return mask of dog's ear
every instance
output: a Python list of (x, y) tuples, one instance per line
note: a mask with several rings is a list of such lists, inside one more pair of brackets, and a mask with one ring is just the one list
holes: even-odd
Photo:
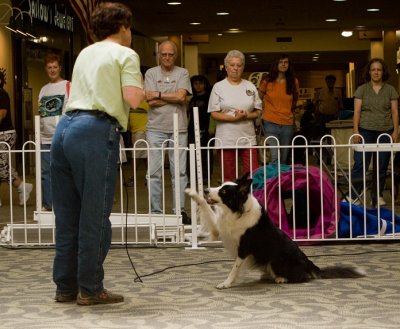
[(246, 172), (243, 176), (235, 180), (235, 182), (239, 185), (244, 184), (242, 183), (246, 182), (247, 178), (248, 177), (250, 173), (248, 172)]
[(250, 173), (251, 172), (246, 172), (242, 177), (242, 179), (247, 179), (249, 177)]
[(244, 195), (246, 195), (250, 193), (251, 187), (253, 180), (251, 179), (244, 179), (244, 177), (243, 176), (239, 184), (239, 192), (243, 194)]

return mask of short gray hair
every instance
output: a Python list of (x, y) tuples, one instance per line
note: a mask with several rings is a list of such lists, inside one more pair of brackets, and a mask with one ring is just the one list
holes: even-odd
[(238, 58), (242, 61), (243, 67), (245, 64), (245, 57), (243, 53), (241, 51), (237, 50), (230, 50), (227, 54), (224, 60), (224, 65), (227, 66), (230, 59), (233, 58)]
[(162, 46), (168, 45), (172, 46), (174, 52), (174, 56), (176, 59), (177, 55), (177, 51), (178, 53), (177, 46), (174, 42), (173, 42), (169, 40), (166, 40), (162, 42), (159, 45), (159, 53), (161, 56), (161, 52), (160, 49), (164, 47)]

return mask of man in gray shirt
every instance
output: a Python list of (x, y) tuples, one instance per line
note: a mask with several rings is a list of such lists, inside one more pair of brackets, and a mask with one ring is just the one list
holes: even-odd
[[(162, 153), (161, 148), (173, 147), (173, 114), (178, 113), (179, 147), (187, 147), (187, 126), (186, 97), (192, 93), (189, 74), (187, 70), (174, 65), (177, 57), (177, 47), (172, 41), (163, 41), (159, 47), (159, 59), (160, 65), (152, 68), (147, 71), (145, 75), (145, 83), (146, 97), (149, 104), (146, 138), (149, 144), (150, 148), (158, 148), (150, 151), (150, 159), (148, 172), (148, 176), (151, 200), (151, 213), (162, 213), (161, 195), (162, 183)], [(186, 165), (187, 154), (182, 149), (179, 153), (180, 210), (182, 215), (183, 224), (189, 224), (190, 220), (185, 211), (185, 189), (187, 184)], [(175, 209), (175, 171), (174, 154), (173, 150), (169, 150), (168, 153), (172, 183)], [(174, 211), (178, 214), (178, 209)]]

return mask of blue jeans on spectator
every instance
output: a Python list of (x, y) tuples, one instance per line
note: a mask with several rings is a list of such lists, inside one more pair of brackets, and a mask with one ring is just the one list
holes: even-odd
[[(162, 192), (162, 179), (163, 163), (164, 165), (162, 147), (174, 147), (173, 138), (173, 133), (166, 133), (155, 131), (146, 131), (146, 138), (150, 148), (158, 148), (149, 151), (149, 158), (150, 158), (147, 178), (149, 182), (148, 185), (150, 189), (151, 207), (151, 213), (162, 213), (163, 206), (161, 200)], [(185, 211), (185, 189), (187, 185), (187, 177), (186, 170), (187, 154), (186, 150), (179, 150), (179, 161), (180, 205), (181, 211)], [(168, 150), (168, 154), (172, 184), (173, 202), (173, 210), (175, 213), (175, 167), (174, 150)], [(179, 133), (179, 147), (186, 148), (188, 137), (187, 133)]]
[(62, 115), (53, 138), (51, 150), (51, 176), (53, 196), (53, 207), (55, 215), (56, 231), (55, 256), (53, 270), (53, 279), (57, 286), (57, 292), (64, 293), (74, 293), (79, 290), (86, 294), (93, 295), (104, 289), (103, 283), (104, 275), (103, 263), (109, 250), (111, 242), (111, 224), (109, 218), (112, 209), (118, 165), (120, 133), (117, 122), (113, 119), (104, 115), (89, 114), (88, 111), (73, 111)]
[[(293, 125), (281, 125), (273, 123), (268, 121), (264, 121), (263, 124), (265, 133), (265, 137), (268, 137), (272, 136), (277, 138), (281, 147), (291, 145), (294, 132)], [(284, 147), (286, 148), (280, 148), (280, 158), (281, 164), (286, 164), (288, 158), (289, 150), (291, 149)], [(270, 148), (271, 156), (271, 163), (277, 163), (278, 159), (278, 148)], [(275, 138), (269, 138), (267, 142), (271, 146), (278, 146), (277, 142)]]
[[(374, 156), (373, 183), (376, 184), (377, 156), (377, 152), (365, 152), (365, 165), (364, 167), (363, 152), (354, 151), (354, 164), (352, 170), (352, 184), (359, 194), (363, 188), (363, 173), (369, 168), (372, 156), (373, 158)], [(390, 138), (384, 134), (378, 141), (378, 137), (382, 134), (386, 133), (390, 135), (393, 130), (384, 132), (380, 131), (375, 131), (364, 129), (360, 127), (359, 132), (364, 139), (364, 144), (373, 143), (390, 143)], [(387, 168), (390, 160), (390, 152), (379, 152), (379, 196), (382, 196), (384, 191)], [(372, 201), (376, 203), (376, 186), (372, 190)], [(352, 200), (357, 197), (354, 192), (352, 194)]]
[(41, 178), (42, 200), (42, 207), (48, 209), (52, 209), (52, 197), (51, 184), (50, 161), (50, 152), (51, 144), (41, 144)]

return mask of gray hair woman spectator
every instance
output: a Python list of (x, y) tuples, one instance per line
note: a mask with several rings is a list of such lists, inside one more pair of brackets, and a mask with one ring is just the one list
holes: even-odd
[(258, 168), (258, 162), (257, 149), (250, 147), (257, 144), (255, 130), (253, 121), (257, 119), (262, 108), (260, 99), (256, 88), (253, 83), (242, 78), (245, 62), (245, 58), (242, 52), (236, 50), (232, 50), (227, 53), (224, 61), (227, 77), (214, 85), (210, 97), (208, 111), (216, 122), (216, 147), (220, 141), (224, 150), (218, 149), (217, 152), (222, 164), (224, 175), (224, 181), (233, 181), (236, 177), (236, 170), (238, 159), (236, 159), (236, 149), (238, 146), (238, 153), (242, 163), (242, 173), (248, 172)]

